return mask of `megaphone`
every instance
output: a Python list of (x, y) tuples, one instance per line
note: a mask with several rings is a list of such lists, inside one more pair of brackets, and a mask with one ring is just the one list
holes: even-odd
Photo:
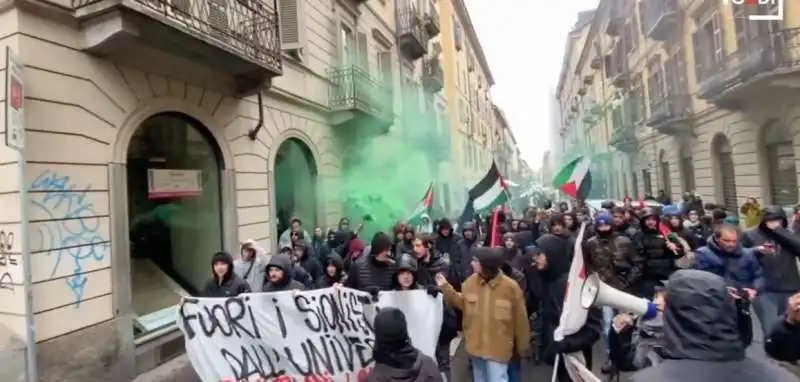
[(642, 317), (643, 320), (648, 320), (656, 317), (658, 313), (656, 305), (650, 301), (624, 292), (610, 286), (603, 282), (595, 272), (587, 276), (582, 287), (581, 294), (581, 305), (584, 309), (588, 309), (592, 307), (609, 306), (621, 312), (633, 314)]

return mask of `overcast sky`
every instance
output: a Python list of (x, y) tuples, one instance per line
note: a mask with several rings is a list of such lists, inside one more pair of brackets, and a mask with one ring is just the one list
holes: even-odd
[(598, 0), (574, 0), (557, 2), (543, 2), (527, 0), (465, 0), (471, 17), (492, 71), (496, 84), (492, 91), (493, 99), (506, 113), (524, 159), (536, 170), (540, 167), (543, 153), (549, 149), (550, 92), (557, 86), (567, 34), (577, 19), (577, 12), (597, 7)]

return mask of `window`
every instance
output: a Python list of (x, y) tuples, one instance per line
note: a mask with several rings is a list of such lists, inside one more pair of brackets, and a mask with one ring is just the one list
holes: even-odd
[(456, 19), (454, 15), (452, 19), (452, 20), (454, 27), (454, 37), (455, 49), (460, 52), (463, 48), (462, 33), (462, 28), (460, 24)]
[(719, 15), (715, 13), (704, 25), (692, 35), (695, 60), (695, 74), (698, 82), (703, 80), (712, 73), (715, 68), (724, 58), (722, 34)]
[[(749, 12), (750, 8), (741, 6), (734, 9), (734, 21), (737, 44), (738, 49), (743, 49), (748, 41), (755, 39), (762, 35), (778, 32), (782, 24), (778, 21), (752, 21), (748, 20)], [(777, 14), (777, 10), (778, 3), (776, 2), (773, 4), (759, 4), (757, 7), (757, 14)]]
[(352, 28), (345, 24), (341, 24), (340, 35), (341, 53), (340, 60), (343, 65), (350, 65), (354, 63), (353, 60), (356, 54), (355, 41), (355, 37)]
[(625, 36), (626, 43), (625, 45), (626, 49), (626, 53), (629, 55), (633, 53), (636, 49), (638, 44), (638, 37), (637, 28), (634, 21), (636, 17), (633, 17), (631, 22), (626, 25), (625, 31), (626, 35)]
[(628, 96), (629, 102), (629, 106), (626, 111), (628, 119), (627, 123), (634, 124), (640, 122), (643, 118), (645, 114), (644, 105), (645, 101), (643, 93), (643, 87), (641, 75), (637, 75), (633, 80), (631, 90)]
[(664, 64), (664, 70), (666, 86), (666, 92), (667, 96), (674, 96), (684, 94), (686, 90), (685, 87), (685, 75), (683, 71), (684, 64), (683, 66), (682, 52), (679, 51), (669, 58)]
[(391, 50), (387, 49), (379, 52), (377, 56), (377, 60), (382, 82), (385, 86), (393, 87), (394, 83), (393, 67), (392, 63), (393, 59), (393, 55)]
[(648, 64), (649, 75), (648, 80), (648, 92), (650, 100), (650, 105), (651, 115), (656, 107), (661, 103), (664, 95), (664, 87), (663, 74), (661, 68), (660, 56), (656, 55)]

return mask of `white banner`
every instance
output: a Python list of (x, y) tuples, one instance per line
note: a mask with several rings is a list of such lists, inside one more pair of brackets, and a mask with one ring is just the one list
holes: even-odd
[(433, 358), (442, 322), (443, 308), (441, 296), (433, 298), (423, 290), (400, 292), (381, 292), (378, 303), (373, 304), (368, 293), (346, 288), (328, 288), (313, 291), (245, 294), (234, 298), (187, 298), (179, 310), (178, 325), (185, 334), (187, 354), (196, 372), (203, 382), (260, 382), (271, 381), (294, 382), (359, 382), (370, 372), (373, 363), (372, 352), (374, 343), (373, 322), (376, 311), (384, 307), (396, 307), (405, 313), (409, 332), (413, 345)]

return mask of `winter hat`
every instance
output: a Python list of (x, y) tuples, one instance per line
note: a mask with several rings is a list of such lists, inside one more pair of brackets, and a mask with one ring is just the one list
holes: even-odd
[(595, 225), (599, 226), (600, 225), (612, 225), (612, 221), (611, 217), (606, 214), (598, 214), (595, 219)]

